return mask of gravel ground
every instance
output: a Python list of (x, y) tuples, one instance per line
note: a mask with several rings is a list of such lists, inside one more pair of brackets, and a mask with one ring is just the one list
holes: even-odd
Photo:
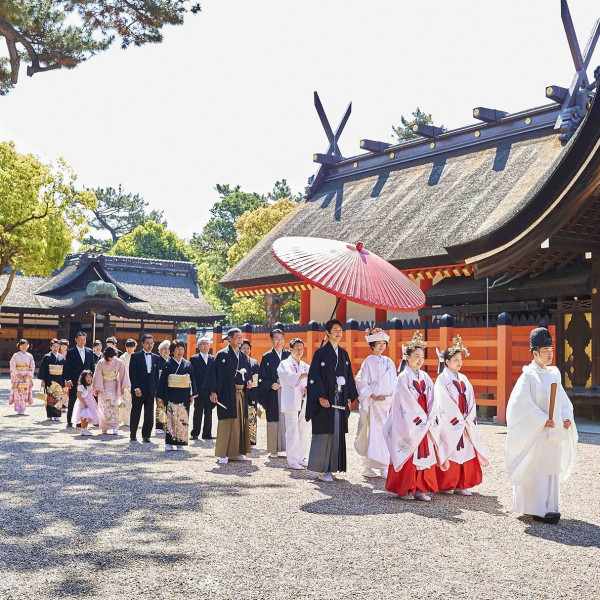
[(64, 423), (47, 423), (42, 404), (37, 400), (25, 417), (15, 416), (3, 392), (0, 399), (0, 559), (4, 567), (0, 581), (0, 599), (82, 598), (112, 599), (187, 598), (271, 599), (288, 598), (378, 598), (445, 599), (456, 597), (487, 599), (600, 599), (599, 565), (600, 561), (600, 435), (581, 434), (579, 467), (563, 490), (561, 523), (556, 527), (520, 521), (510, 512), (512, 493), (503, 467), (505, 428), (483, 424), (483, 436), (491, 456), (491, 466), (484, 471), (484, 481), (471, 498), (437, 495), (431, 503), (404, 502), (385, 491), (382, 479), (366, 481), (361, 477), (359, 459), (351, 446), (359, 415), (351, 414), (349, 441), (349, 472), (334, 484), (316, 482), (312, 473), (285, 470), (285, 459), (271, 460), (266, 457), (265, 421), (259, 423), (259, 447), (250, 463), (215, 464), (214, 442), (196, 441), (184, 453), (165, 453), (160, 438), (130, 451), (125, 429), (119, 438), (97, 435), (89, 439), (66, 431)]

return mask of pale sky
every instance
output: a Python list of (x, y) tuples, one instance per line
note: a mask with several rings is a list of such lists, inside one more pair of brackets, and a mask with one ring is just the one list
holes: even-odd
[[(349, 101), (353, 102), (352, 114), (339, 143), (344, 156), (358, 155), (360, 138), (391, 141), (391, 126), (418, 107), (433, 114), (436, 124), (452, 129), (472, 123), (472, 107), (483, 106), (512, 112), (545, 104), (545, 86), (552, 84), (568, 87), (575, 72), (560, 17), (560, 0), (505, 0), (501, 3), (477, 0), (364, 1), (346, 0), (203, 0), (203, 13), (188, 16), (184, 26), (166, 28), (163, 44), (121, 51), (117, 46), (72, 70), (43, 73), (27, 78), (23, 69), (18, 86), (0, 101), (0, 140), (15, 139), (19, 148), (48, 160), (61, 156), (74, 168), (83, 187), (123, 185), (126, 191), (139, 193), (155, 208), (163, 209), (171, 229), (186, 239), (201, 230), (217, 197), (213, 189), (216, 183), (240, 184), (245, 191), (268, 192), (277, 179), (286, 178), (294, 191), (303, 191), (308, 177), (316, 171), (311, 154), (326, 150), (327, 141), (313, 106), (313, 91), (317, 90), (334, 129)], [(599, 1), (570, 0), (570, 7), (582, 50), (600, 10)], [(590, 63), (589, 76), (600, 62), (598, 50)]]

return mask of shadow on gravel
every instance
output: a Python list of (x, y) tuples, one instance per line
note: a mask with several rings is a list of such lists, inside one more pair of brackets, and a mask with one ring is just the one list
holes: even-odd
[(535, 522), (528, 523), (525, 534), (562, 544), (572, 546), (592, 548), (600, 548), (600, 527), (594, 524), (575, 519), (561, 519), (558, 525), (551, 525)]
[[(3, 429), (0, 444), (0, 555), (4, 569), (24, 574), (52, 569), (64, 564), (65, 579), (53, 591), (53, 597), (88, 596), (94, 592), (94, 579), (107, 569), (123, 569), (131, 561), (147, 561), (166, 565), (181, 556), (167, 552), (155, 552), (157, 543), (166, 549), (177, 545), (185, 534), (180, 518), (201, 518), (204, 501), (207, 497), (229, 498), (247, 494), (249, 489), (258, 486), (241, 481), (205, 482), (182, 477), (174, 478), (163, 453), (116, 451), (99, 439), (85, 439), (85, 450), (74, 452), (71, 445), (55, 444), (52, 434), (41, 435), (38, 428)], [(111, 535), (114, 528), (130, 521), (128, 539), (116, 540), (114, 549), (89, 552), (90, 543), (82, 544), (82, 540), (100, 533)], [(235, 464), (235, 474), (246, 476), (257, 469), (253, 464)], [(84, 581), (79, 575), (69, 576), (78, 571), (95, 573)], [(182, 453), (172, 457), (177, 460), (184, 458), (186, 453)], [(179, 523), (173, 526), (173, 515), (178, 515)]]
[(475, 493), (469, 497), (457, 497), (438, 494), (432, 494), (432, 502), (408, 501), (401, 500), (397, 495), (385, 491), (385, 482), (381, 480), (371, 481), (372, 487), (341, 480), (330, 483), (314, 481), (319, 491), (331, 497), (302, 505), (301, 510), (309, 513), (354, 516), (388, 514), (412, 513), (420, 516), (460, 523), (465, 522), (465, 511), (483, 512), (504, 518), (508, 515), (503, 509), (496, 496), (485, 496)]

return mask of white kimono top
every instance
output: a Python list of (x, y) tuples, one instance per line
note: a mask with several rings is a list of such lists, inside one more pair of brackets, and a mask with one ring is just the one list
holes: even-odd
[(302, 360), (298, 363), (291, 355), (281, 361), (277, 369), (277, 372), (281, 386), (281, 412), (300, 412), (306, 403), (306, 389), (308, 380), (305, 378), (298, 382), (299, 376), (303, 373), (308, 373), (309, 369), (309, 365)]
[(486, 450), (481, 439), (477, 424), (475, 396), (472, 386), (467, 377), (459, 372), (455, 374), (446, 366), (437, 378), (434, 387), (436, 399), (440, 408), (440, 463), (442, 464), (449, 460), (458, 464), (463, 464), (477, 456), (481, 466), (486, 467), (489, 463)]
[(392, 463), (395, 471), (399, 471), (407, 461), (411, 460), (418, 470), (424, 470), (438, 463), (439, 447), (439, 409), (435, 396), (433, 382), (427, 373), (421, 370), (416, 373), (407, 366), (398, 377), (393, 400), (392, 408), (386, 426), (386, 437)]
[[(564, 481), (569, 477), (576, 465), (578, 433), (573, 418), (573, 406), (562, 385), (560, 373), (557, 367), (550, 366), (543, 369), (533, 360), (532, 363), (523, 367), (523, 371), (511, 393), (507, 407), (507, 449), (506, 464), (511, 482), (515, 485), (520, 485), (528, 481), (534, 474), (560, 474), (560, 481)], [(544, 428), (549, 415), (550, 392), (552, 383), (557, 383), (557, 388), (553, 418), (555, 428)], [(564, 430), (564, 420), (570, 420), (572, 424), (568, 430)]]
[[(359, 420), (355, 442), (355, 448), (359, 455), (376, 461), (384, 465), (389, 465), (389, 452), (382, 432), (390, 410), (397, 377), (395, 365), (389, 357), (372, 355), (365, 359), (355, 379), (359, 401)], [(386, 396), (383, 401), (375, 401), (371, 396)]]

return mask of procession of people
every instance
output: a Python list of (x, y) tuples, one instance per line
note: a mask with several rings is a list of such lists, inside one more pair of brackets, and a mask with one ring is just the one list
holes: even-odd
[[(257, 361), (250, 357), (252, 345), (237, 327), (228, 330), (227, 345), (212, 356), (209, 337), (197, 339), (198, 352), (187, 361), (185, 342), (163, 340), (156, 354), (154, 337), (144, 333), (139, 351), (135, 340), (129, 338), (120, 354), (116, 337), (95, 342), (90, 350), (85, 332), (77, 332), (72, 349), (64, 349), (66, 340), (52, 339), (49, 352), (42, 359), (38, 375), (45, 398), (47, 420), (58, 422), (65, 411), (68, 428), (78, 427), (82, 436), (94, 436), (90, 430), (94, 425), (105, 435), (119, 435), (119, 426), (129, 427), (130, 444), (138, 443), (137, 434), (143, 411), (142, 442), (149, 443), (153, 428), (164, 436), (164, 450), (183, 450), (192, 439), (212, 440), (212, 411), (216, 406), (218, 425), (214, 452), (219, 464), (250, 460), (257, 441), (257, 414), (266, 416), (266, 450), (270, 460), (285, 456), (289, 470), (312, 470), (322, 482), (332, 482), (348, 468), (346, 435), (352, 402), (358, 401), (359, 418), (354, 446), (362, 461), (362, 476), (385, 479), (385, 489), (406, 501), (430, 502), (434, 493), (469, 496), (482, 479), (489, 462), (481, 436), (473, 387), (461, 369), (469, 351), (458, 334), (451, 347), (438, 351), (440, 366), (435, 382), (424, 368), (427, 344), (418, 330), (404, 346), (398, 375), (395, 363), (385, 354), (390, 338), (381, 328), (366, 330), (366, 341), (371, 350), (354, 377), (351, 358), (342, 346), (343, 324), (335, 318), (326, 323), (324, 340), (308, 364), (304, 360), (305, 342), (296, 336), (285, 349), (285, 332), (275, 328), (270, 334), (272, 348)], [(507, 405), (507, 470), (514, 489), (514, 511), (545, 523), (558, 523), (559, 517), (559, 487), (573, 472), (577, 458), (577, 437), (572, 404), (561, 384), (560, 372), (553, 365), (553, 340), (547, 328), (535, 328), (530, 335), (531, 364), (524, 366)], [(34, 363), (27, 340), (21, 339), (10, 362), (11, 386), (9, 403), (20, 416), (33, 402)]]

